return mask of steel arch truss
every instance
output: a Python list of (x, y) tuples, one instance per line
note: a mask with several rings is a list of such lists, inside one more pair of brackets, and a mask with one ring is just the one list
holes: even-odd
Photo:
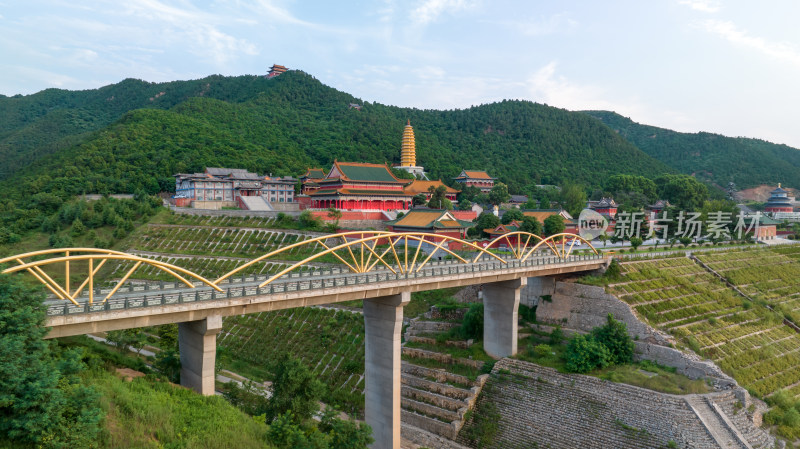
[[(514, 257), (523, 262), (527, 259), (543, 246), (549, 248), (553, 254), (563, 260), (569, 257), (575, 245), (581, 242), (586, 243), (595, 254), (600, 254), (595, 247), (587, 240), (575, 234), (569, 233), (563, 233), (555, 234), (546, 238), (530, 233), (521, 231), (516, 231), (505, 234), (494, 239), (486, 247), (491, 248), (504, 241)], [(514, 245), (512, 242), (512, 237), (516, 237)]]
[[(164, 271), (191, 288), (196, 286), (186, 278), (192, 278), (219, 291), (219, 287), (209, 280), (191, 271), (163, 262), (117, 251), (92, 248), (67, 248), (36, 251), (0, 259), (0, 265), (11, 262), (15, 262), (19, 264), (5, 269), (1, 273), (12, 273), (22, 271), (27, 271), (50, 290), (58, 298), (68, 300), (78, 306), (77, 298), (88, 286), (89, 304), (94, 302), (94, 283), (95, 277), (99, 270), (110, 260), (130, 261), (134, 263), (133, 267), (129, 269), (104, 298), (103, 303), (114, 295), (118, 290), (141, 265), (149, 265)], [(70, 285), (71, 269), (71, 262), (88, 261), (88, 267), (85, 280), (73, 291)], [(63, 285), (56, 281), (41, 268), (45, 266), (58, 265), (63, 264), (64, 275), (65, 279)]]
[[(396, 274), (403, 274), (420, 271), (437, 252), (441, 251), (464, 263), (470, 263), (466, 258), (449, 248), (449, 243), (457, 243), (464, 249), (478, 252), (477, 258), (486, 255), (505, 264), (502, 258), (473, 243), (454, 237), (429, 233), (401, 233), (381, 231), (355, 231), (309, 239), (271, 252), (246, 263), (214, 281), (217, 285), (225, 279), (256, 263), (278, 256), (284, 252), (300, 246), (318, 243), (323, 246), (324, 250), (292, 265), (276, 274), (261, 284), (262, 287), (287, 274), (317, 259), (330, 254), (354, 273), (367, 273), (378, 267), (385, 268)], [(325, 242), (339, 239), (343, 242), (334, 246)]]
[[(110, 260), (133, 262), (133, 266), (116, 283), (110, 292), (103, 298), (103, 302), (111, 298), (141, 265), (150, 265), (172, 276), (190, 288), (196, 288), (189, 278), (221, 292), (221, 282), (255, 264), (270, 259), (274, 259), (296, 248), (322, 246), (323, 250), (289, 266), (261, 283), (262, 287), (316, 260), (330, 255), (354, 273), (366, 273), (376, 269), (385, 269), (399, 275), (419, 272), (437, 253), (446, 255), (464, 264), (479, 262), (483, 258), (506, 264), (506, 260), (490, 250), (505, 241), (514, 259), (524, 262), (541, 248), (547, 248), (561, 260), (568, 258), (575, 245), (581, 242), (586, 243), (595, 254), (600, 254), (589, 242), (576, 234), (562, 233), (544, 238), (525, 232), (512, 232), (494, 239), (485, 247), (451, 236), (420, 232), (404, 233), (381, 231), (352, 231), (308, 239), (283, 247), (247, 262), (213, 281), (207, 279), (189, 270), (163, 262), (117, 251), (92, 248), (73, 248), (36, 251), (0, 259), (0, 265), (17, 262), (15, 266), (3, 269), (2, 273), (28, 272), (49, 289), (56, 297), (79, 305), (77, 300), (83, 291), (88, 288), (89, 304), (94, 302), (94, 281), (99, 270)], [(71, 262), (88, 261), (86, 277), (74, 291), (70, 286)], [(60, 284), (44, 271), (42, 267), (63, 264), (64, 283)], [(476, 255), (464, 256), (463, 251), (467, 251)], [(455, 244), (459, 249), (451, 249), (451, 244)]]

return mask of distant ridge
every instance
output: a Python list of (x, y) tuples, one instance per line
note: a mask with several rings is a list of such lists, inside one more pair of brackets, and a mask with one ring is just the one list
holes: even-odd
[[(466, 167), (486, 169), (516, 192), (527, 193), (535, 184), (558, 184), (569, 180), (596, 188), (606, 176), (615, 173), (655, 176), (671, 170), (587, 115), (525, 101), (506, 101), (459, 110), (420, 110), (370, 103), (329, 87), (304, 72), (290, 71), (272, 79), (257, 76), (209, 77), (200, 80), (151, 83), (131, 79), (103, 88), (78, 92), (49, 89), (33, 95), (0, 99), (0, 156), (8, 161), (7, 181), (0, 188), (14, 196), (49, 191), (66, 195), (87, 192), (129, 193), (141, 189), (152, 193), (173, 188), (173, 173), (201, 171), (207, 166), (227, 166), (280, 175), (300, 175), (310, 166), (328, 166), (333, 160), (399, 163), (402, 130), (408, 119), (415, 124), (417, 159), (434, 178), (450, 179)], [(364, 104), (361, 112), (349, 108), (350, 103)]]
[(705, 132), (693, 133), (682, 133), (662, 128), (640, 124), (613, 112), (605, 111), (585, 111), (585, 113), (597, 118), (646, 153), (683, 173), (695, 175), (697, 178), (725, 188), (729, 182), (734, 182), (738, 188), (754, 187), (763, 184), (776, 185), (780, 182), (792, 187), (800, 187), (800, 150), (789, 146), (752, 138), (730, 137)]

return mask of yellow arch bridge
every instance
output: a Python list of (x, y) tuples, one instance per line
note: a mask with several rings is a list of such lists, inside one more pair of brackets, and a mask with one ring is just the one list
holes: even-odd
[[(304, 259), (289, 265), (257, 285), (263, 287), (281, 278), (308, 267), (320, 258), (334, 259), (347, 271), (360, 274), (387, 270), (397, 276), (420, 272), (436, 256), (448, 258), (453, 264), (472, 264), (482, 261), (493, 261), (504, 265), (513, 261), (524, 262), (536, 254), (545, 254), (562, 261), (568, 259), (576, 245), (586, 244), (591, 254), (600, 255), (590, 242), (575, 234), (562, 233), (543, 238), (534, 234), (520, 231), (506, 234), (495, 239), (484, 246), (454, 237), (428, 233), (400, 233), (381, 231), (353, 231), (313, 238), (285, 246), (249, 261), (213, 280), (170, 263), (113, 250), (86, 248), (51, 249), (26, 253), (0, 259), (0, 265), (12, 264), (1, 271), (5, 274), (27, 272), (47, 288), (56, 298), (68, 301), (77, 306), (82, 293), (89, 304), (95, 304), (95, 286), (98, 273), (103, 266), (112, 261), (132, 263), (132, 267), (126, 271), (100, 299), (101, 303), (111, 299), (139, 268), (150, 266), (169, 275), (189, 290), (204, 286), (222, 293), (221, 283), (260, 262), (275, 260), (295, 249), (305, 247), (322, 249)], [(70, 282), (78, 273), (76, 265), (80, 265), (83, 281), (75, 285)], [(60, 283), (54, 277), (63, 279)]]

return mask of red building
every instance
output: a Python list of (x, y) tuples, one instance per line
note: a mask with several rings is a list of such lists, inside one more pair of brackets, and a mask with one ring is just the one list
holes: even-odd
[(610, 219), (614, 219), (618, 210), (618, 206), (616, 202), (611, 198), (605, 198), (605, 197), (598, 201), (589, 201), (587, 207)]
[(323, 209), (332, 208), (347, 210), (406, 210), (410, 208), (413, 195), (410, 195), (403, 190), (407, 181), (399, 180), (391, 173), (386, 165), (376, 164), (340, 162), (334, 161), (332, 168), (325, 178), (317, 181), (318, 188), (308, 193), (311, 198), (313, 208)]
[(765, 206), (765, 212), (774, 214), (777, 213), (789, 213), (793, 212), (793, 206), (791, 201), (788, 196), (789, 192), (782, 188), (778, 183), (778, 187), (770, 193), (770, 196)]
[(386, 222), (391, 232), (424, 232), (447, 236), (461, 239), (465, 238), (467, 229), (472, 226), (472, 223), (459, 220), (452, 215), (451, 211), (443, 210), (412, 210), (402, 217), (392, 221)]
[(274, 64), (270, 69), (269, 73), (267, 74), (267, 78), (272, 78), (278, 76), (283, 73), (284, 73), (288, 70), (285, 66)]
[(473, 186), (479, 188), (484, 193), (490, 192), (496, 179), (491, 177), (484, 171), (479, 171), (463, 170), (459, 176), (452, 179), (456, 182), (465, 186)]
[(302, 188), (301, 192), (303, 195), (307, 195), (311, 192), (318, 190), (319, 186), (318, 182), (324, 179), (326, 175), (323, 168), (308, 168), (306, 172), (298, 178), (302, 184)]

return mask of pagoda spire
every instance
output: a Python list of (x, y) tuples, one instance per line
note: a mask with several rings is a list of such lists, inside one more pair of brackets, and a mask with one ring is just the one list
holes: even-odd
[(414, 135), (413, 128), (410, 124), (410, 120), (409, 118), (403, 132), (401, 148), (401, 160), (400, 167), (412, 167), (416, 166), (415, 138)]

